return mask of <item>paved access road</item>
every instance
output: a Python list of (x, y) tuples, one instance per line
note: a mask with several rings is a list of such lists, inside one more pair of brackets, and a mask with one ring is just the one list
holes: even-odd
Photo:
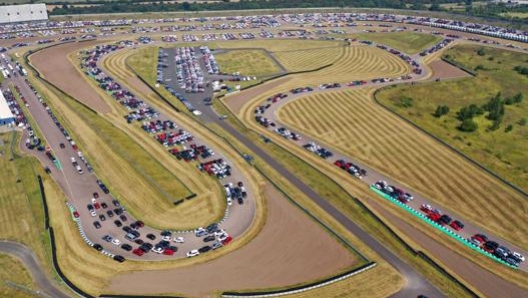
[(52, 281), (43, 270), (31, 248), (23, 245), (17, 242), (5, 241), (0, 241), (0, 252), (6, 253), (15, 257), (22, 261), (34, 280), (41, 292), (50, 297), (57, 298), (65, 298), (70, 297), (55, 286)]

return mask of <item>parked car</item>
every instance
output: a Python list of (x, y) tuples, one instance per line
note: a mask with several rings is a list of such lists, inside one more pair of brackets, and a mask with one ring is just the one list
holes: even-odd
[(122, 249), (126, 251), (130, 251), (132, 250), (132, 246), (128, 244), (124, 243), (126, 244), (122, 244), (121, 247)]
[(201, 253), (197, 250), (192, 250), (188, 252), (187, 253), (186, 255), (189, 259), (189, 257), (193, 257), (198, 255)]
[(100, 229), (101, 228), (101, 224), (97, 221), (93, 222), (93, 224), (96, 229)]
[(105, 215), (104, 214), (100, 214), (99, 217), (99, 218), (101, 221), (105, 221), (106, 219)]
[(117, 227), (121, 227), (122, 225), (121, 221), (117, 220), (115, 220), (114, 223)]
[(206, 237), (202, 240), (205, 242), (210, 242), (215, 240), (216, 238), (215, 236), (211, 235)]
[(209, 246), (204, 246), (202, 247), (198, 250), (200, 253), (204, 253), (210, 251), (211, 249), (211, 247)]
[(458, 220), (454, 220), (456, 221), (453, 221), (450, 225), (454, 230), (459, 231), (463, 229), (464, 228), (464, 224)]
[(151, 240), (155, 240), (156, 238), (157, 237), (153, 234), (147, 234), (146, 237)]

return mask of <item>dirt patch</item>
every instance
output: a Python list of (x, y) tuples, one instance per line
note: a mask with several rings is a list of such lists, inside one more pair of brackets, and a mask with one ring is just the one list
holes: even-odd
[(67, 57), (72, 52), (101, 43), (100, 41), (90, 41), (79, 43), (69, 43), (45, 49), (35, 54), (30, 57), (32, 63), (46, 79), (77, 100), (95, 110), (102, 113), (110, 112), (110, 108), (93, 88), (88, 83), (83, 75), (77, 71)]
[(269, 214), (266, 224), (260, 234), (250, 243), (238, 250), (224, 257), (205, 263), (186, 268), (150, 271), (143, 271), (120, 275), (111, 280), (107, 291), (123, 294), (146, 294), (176, 292), (186, 295), (201, 296), (211, 295), (217, 291), (252, 289), (287, 286), (310, 281), (332, 275), (350, 266), (356, 262), (353, 255), (349, 253), (346, 249), (303, 213), (286, 200), (276, 189), (269, 185), (265, 189)]
[(470, 77), (471, 75), (464, 71), (442, 60), (437, 60), (430, 63), (429, 65), (433, 71), (433, 75), (431, 79), (435, 80), (438, 79), (449, 79), (466, 77)]
[(263, 84), (257, 87), (251, 88), (249, 90), (240, 92), (236, 94), (225, 97), (225, 102), (234, 113), (237, 114), (240, 112), (245, 103), (252, 99), (268, 90), (272, 89), (292, 79), (288, 77), (272, 81), (273, 82)]
[(473, 263), (469, 260), (461, 256), (451, 249), (439, 243), (435, 240), (407, 223), (381, 206), (380, 204), (373, 200), (369, 200), (368, 204), (409, 237), (419, 244), (431, 255), (438, 259), (455, 272), (461, 277), (488, 297), (508, 297), (517, 298), (526, 297), (526, 290), (497, 276)]

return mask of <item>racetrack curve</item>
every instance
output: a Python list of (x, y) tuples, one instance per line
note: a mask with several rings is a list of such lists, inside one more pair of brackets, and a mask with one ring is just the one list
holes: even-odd
[(0, 241), (0, 252), (6, 253), (19, 259), (24, 265), (29, 272), (42, 293), (43, 291), (47, 296), (55, 298), (66, 298), (70, 297), (55, 286), (51, 279), (44, 272), (31, 248), (17, 242), (7, 241)]

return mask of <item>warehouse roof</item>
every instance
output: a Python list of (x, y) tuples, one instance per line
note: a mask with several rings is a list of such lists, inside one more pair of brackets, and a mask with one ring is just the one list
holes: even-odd
[(12, 113), (2, 92), (0, 92), (0, 119), (3, 119), (14, 118), (13, 114)]

